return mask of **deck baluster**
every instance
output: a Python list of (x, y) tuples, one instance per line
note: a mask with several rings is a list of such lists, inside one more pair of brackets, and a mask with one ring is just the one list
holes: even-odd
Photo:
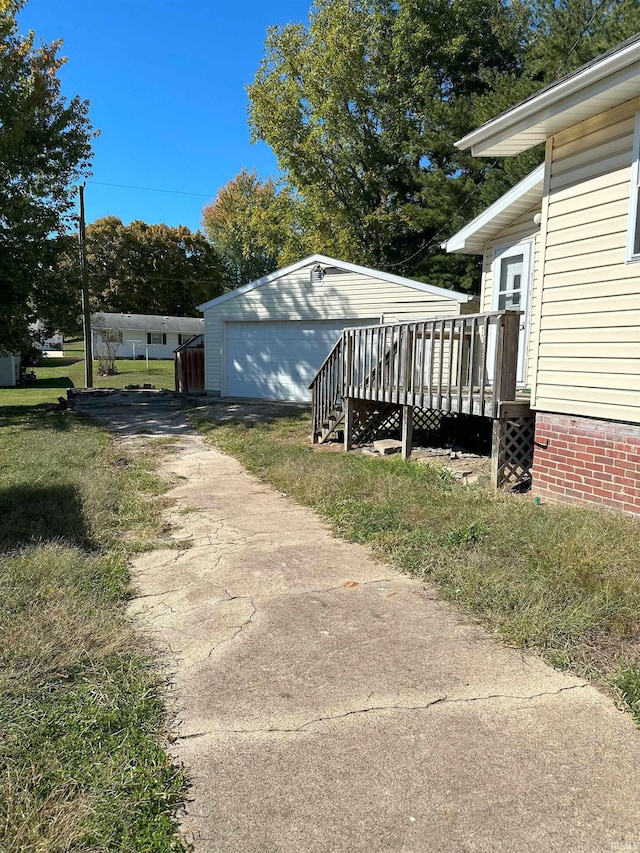
[(314, 436), (321, 435), (323, 441), (342, 420), (345, 399), (374, 401), (400, 406), (416, 406), (427, 409), (499, 417), (501, 403), (515, 400), (516, 384), (519, 312), (503, 312), (391, 323), (345, 330), (311, 384), (313, 412), (312, 417)]

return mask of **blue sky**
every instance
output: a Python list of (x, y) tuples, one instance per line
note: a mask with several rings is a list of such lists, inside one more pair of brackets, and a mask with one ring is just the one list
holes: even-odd
[[(251, 145), (247, 117), (247, 99), (244, 86), (252, 80), (261, 57), (267, 26), (307, 20), (311, 0), (106, 0), (29, 0), (19, 19), (21, 32), (32, 29), (47, 42), (60, 37), (69, 63), (60, 71), (64, 95), (89, 99), (92, 124), (102, 133), (95, 141), (93, 175), (85, 190), (87, 223), (106, 215), (116, 215), (126, 223), (134, 219), (199, 228), (202, 206), (243, 167), (255, 168), (262, 177), (278, 174), (274, 155), (265, 144)], [(189, 195), (128, 189), (101, 184), (115, 184), (180, 191)]]

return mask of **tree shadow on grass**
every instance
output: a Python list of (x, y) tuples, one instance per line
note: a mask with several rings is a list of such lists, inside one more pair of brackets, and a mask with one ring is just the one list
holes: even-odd
[(29, 387), (37, 389), (50, 388), (63, 388), (63, 389), (75, 387), (74, 382), (67, 376), (56, 376), (58, 377), (44, 378), (39, 378), (31, 385)]
[(87, 550), (92, 550), (95, 546), (89, 529), (86, 523), (81, 499), (78, 490), (70, 485), (44, 486), (17, 485), (0, 490), (0, 551), (7, 552), (14, 551), (27, 545), (63, 541), (68, 544)]
[(83, 355), (77, 356), (69, 356), (69, 357), (45, 359), (37, 366), (47, 368), (58, 368), (68, 366), (84, 360)]
[(36, 405), (0, 406), (0, 428), (13, 427), (18, 427), (22, 430), (37, 429), (49, 429), (64, 432), (72, 428), (76, 416), (66, 410), (61, 410), (56, 404), (48, 403), (43, 403)]
[(276, 423), (283, 419), (294, 419), (299, 420), (308, 419), (310, 415), (310, 405), (305, 403), (294, 403), (275, 401), (267, 401), (223, 398), (222, 400), (210, 401), (203, 403), (196, 402), (193, 408), (197, 415), (204, 419), (209, 418), (218, 425), (241, 424), (250, 429), (257, 426)]

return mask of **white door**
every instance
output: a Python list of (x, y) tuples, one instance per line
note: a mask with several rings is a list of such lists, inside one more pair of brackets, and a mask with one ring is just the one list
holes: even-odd
[(377, 318), (357, 321), (347, 319), (327, 321), (278, 321), (226, 322), (226, 360), (225, 370), (226, 386), (222, 391), (226, 396), (307, 402), (312, 398), (308, 387), (325, 359), (338, 340), (344, 328), (360, 325), (374, 325), (378, 323)]
[(526, 353), (530, 315), (529, 307), (532, 270), (532, 245), (530, 241), (496, 248), (493, 270), (493, 311), (516, 310), (521, 311), (518, 350), (517, 373), (517, 384), (525, 384), (527, 363)]

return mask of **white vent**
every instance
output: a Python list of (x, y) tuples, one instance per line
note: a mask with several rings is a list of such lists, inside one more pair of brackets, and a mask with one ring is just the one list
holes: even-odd
[(323, 268), (318, 264), (310, 270), (310, 284), (322, 284), (324, 277), (325, 273)]

